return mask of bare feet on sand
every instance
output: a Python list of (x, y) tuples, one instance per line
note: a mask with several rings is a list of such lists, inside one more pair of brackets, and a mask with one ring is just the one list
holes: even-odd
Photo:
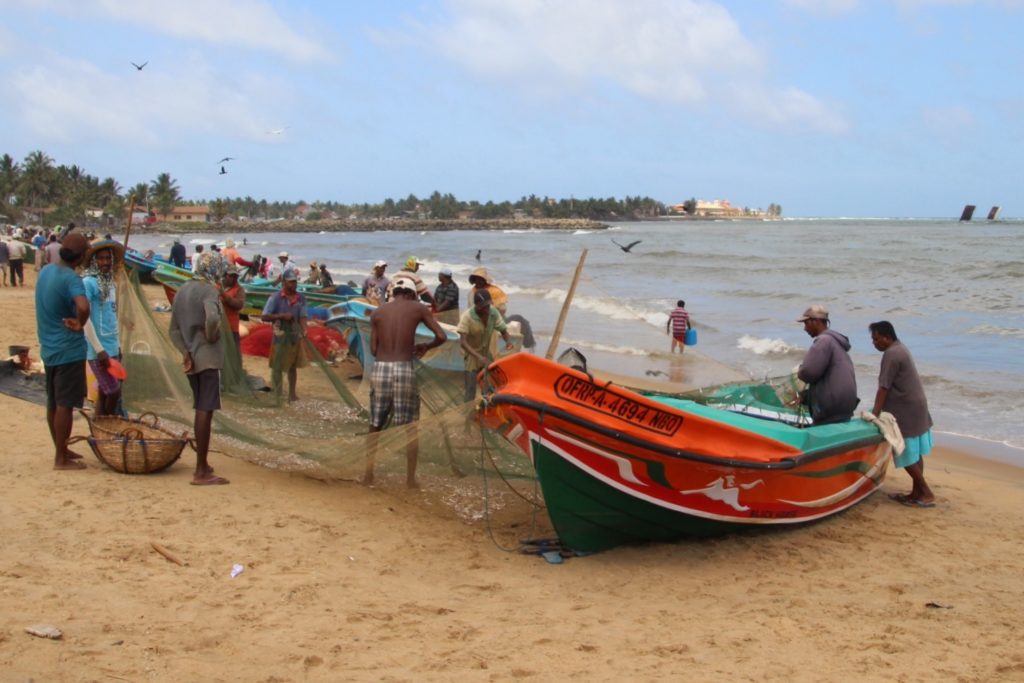
[(213, 468), (207, 468), (206, 470), (194, 472), (193, 480), (189, 484), (198, 486), (221, 485), (226, 485), (230, 483), (227, 479), (214, 474)]
[(69, 459), (64, 461), (55, 461), (53, 468), (55, 470), (82, 470), (87, 469), (87, 466), (83, 463), (76, 460)]

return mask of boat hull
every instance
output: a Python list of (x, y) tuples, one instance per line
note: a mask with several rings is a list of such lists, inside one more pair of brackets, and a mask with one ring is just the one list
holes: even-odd
[[(586, 375), (534, 357), (512, 358), (491, 365), (489, 371), (497, 389), (486, 401), (482, 417), (484, 424), (498, 431), (532, 459), (551, 520), (563, 544), (580, 551), (597, 551), (623, 544), (722, 534), (754, 527), (802, 524), (829, 517), (853, 506), (877, 490), (888, 468), (890, 449), (873, 427), (861, 421), (803, 429), (736, 414), (720, 415), (713, 407), (693, 406), (690, 410), (674, 407), (629, 390), (594, 381)], [(594, 411), (568, 400), (565, 395), (588, 404)]]

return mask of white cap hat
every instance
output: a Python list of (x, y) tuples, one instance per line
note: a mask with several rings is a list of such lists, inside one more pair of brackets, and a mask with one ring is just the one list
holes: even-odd
[(416, 292), (416, 284), (409, 278), (400, 277), (393, 281), (393, 291), (400, 289), (404, 289), (414, 293)]
[(379, 260), (374, 263), (374, 268), (385, 267), (388, 265), (386, 261), (380, 260)]
[(287, 258), (289, 257), (289, 253), (287, 251), (283, 251), (279, 253), (278, 257), (281, 258)]
[(827, 309), (824, 305), (816, 304), (806, 309), (802, 317), (801, 317), (796, 321), (803, 323), (810, 319), (816, 319), (825, 321), (829, 321), (829, 313)]

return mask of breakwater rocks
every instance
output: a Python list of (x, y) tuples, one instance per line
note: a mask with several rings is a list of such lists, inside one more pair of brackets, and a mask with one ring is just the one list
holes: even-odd
[(436, 231), (540, 230), (601, 230), (609, 228), (606, 224), (586, 219), (544, 219), (530, 218), (508, 219), (391, 219), (341, 220), (325, 220), (223, 221), (204, 223), (191, 222), (173, 223), (160, 222), (152, 225), (149, 229), (164, 233), (185, 233), (210, 232), (215, 233), (312, 232)]

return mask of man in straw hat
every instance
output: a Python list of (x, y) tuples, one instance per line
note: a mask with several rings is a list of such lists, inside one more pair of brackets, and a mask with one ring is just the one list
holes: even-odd
[(74, 470), (85, 469), (84, 463), (78, 462), (81, 456), (68, 450), (67, 442), (71, 434), (73, 410), (82, 407), (87, 392), (85, 365), (87, 351), (83, 328), (89, 318), (90, 310), (84, 285), (75, 270), (82, 262), (89, 247), (88, 241), (81, 233), (73, 233), (67, 237), (59, 252), (59, 262), (44, 266), (38, 277), (35, 295), (38, 338), (45, 367), (47, 402), (47, 421), (55, 447), (54, 470)]
[[(427, 351), (443, 344), (448, 338), (428, 308), (417, 302), (415, 283), (409, 278), (396, 278), (393, 283), (392, 299), (371, 314), (370, 350), (375, 360), (371, 370), (371, 410), (366, 469), (362, 483), (369, 485), (374, 481), (374, 464), (378, 435), (390, 418), (394, 427), (418, 421), (420, 399), (415, 375), (414, 358), (420, 357)], [(419, 488), (415, 476), (418, 457), (418, 436), (413, 431), (407, 445), (407, 487)], [(434, 333), (434, 339), (427, 343), (415, 343), (416, 329), (421, 322)]]
[(473, 270), (468, 279), (472, 286), (469, 294), (467, 304), (470, 309), (475, 305), (473, 298), (475, 293), (481, 291), (487, 291), (491, 297), (491, 302), (503, 316), (506, 314), (508, 297), (503, 290), (494, 284), (486, 268), (481, 266)]
[(851, 346), (847, 337), (829, 328), (830, 322), (828, 309), (822, 305), (813, 305), (796, 321), (803, 323), (805, 332), (815, 340), (798, 369), (798, 378), (809, 385), (807, 397), (814, 423), (822, 424), (849, 421), (859, 401), (853, 364), (848, 352)]
[(174, 299), (170, 327), (170, 339), (182, 354), (183, 368), (188, 377), (193, 394), (195, 445), (197, 455), (196, 464), (191, 485), (225, 485), (230, 481), (217, 475), (208, 463), (208, 453), (212, 430), (213, 413), (220, 408), (220, 373), (223, 363), (223, 342), (220, 332), (223, 309), (216, 283), (220, 280), (224, 267), (223, 257), (209, 252), (200, 257), (192, 270), (196, 278), (181, 286)]
[(91, 245), (84, 258), (85, 272), (82, 280), (90, 307), (90, 316), (83, 329), (88, 342), (87, 359), (90, 368), (97, 381), (98, 397), (95, 406), (96, 415), (115, 415), (121, 395), (121, 381), (110, 373), (111, 359), (121, 360), (116, 286), (114, 280), (115, 272), (120, 270), (123, 263), (124, 245), (112, 240), (102, 240)]

